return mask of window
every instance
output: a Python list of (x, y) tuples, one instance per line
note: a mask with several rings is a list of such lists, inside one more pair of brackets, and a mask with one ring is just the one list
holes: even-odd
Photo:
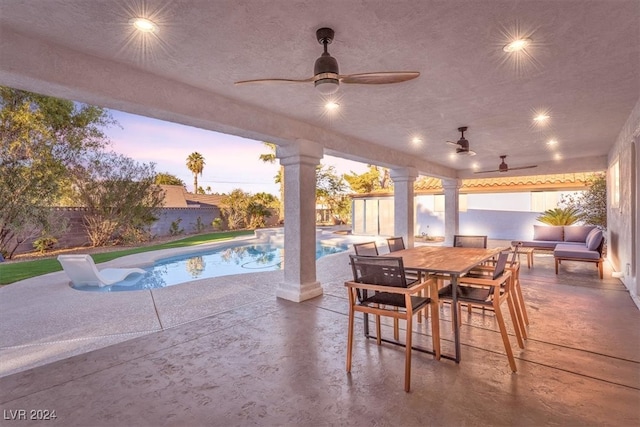
[(617, 160), (611, 165), (610, 170), (610, 177), (611, 201), (611, 208), (619, 208), (620, 200), (620, 170), (619, 159), (615, 159)]

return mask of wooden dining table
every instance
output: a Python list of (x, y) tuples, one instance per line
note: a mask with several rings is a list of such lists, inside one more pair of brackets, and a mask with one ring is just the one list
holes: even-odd
[[(445, 276), (450, 280), (452, 286), (453, 300), (453, 307), (457, 307), (457, 289), (459, 277), (467, 273), (475, 267), (500, 253), (505, 248), (494, 248), (490, 249), (457, 247), (425, 246), (419, 246), (389, 253), (385, 256), (402, 257), (404, 268), (408, 270), (415, 270), (423, 274), (437, 274)], [(459, 363), (460, 359), (460, 331), (458, 319), (458, 309), (453, 309), (452, 314), (452, 319), (454, 335), (454, 343), (455, 353), (453, 357), (442, 355)]]

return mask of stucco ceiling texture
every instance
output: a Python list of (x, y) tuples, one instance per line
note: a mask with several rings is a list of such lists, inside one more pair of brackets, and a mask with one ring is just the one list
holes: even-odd
[[(166, 1), (60, 0), (20, 1), (0, 0), (0, 84), (33, 90), (192, 125), (280, 143), (298, 138), (320, 142), (328, 153), (389, 166), (415, 166), (420, 172), (442, 177), (472, 176), (474, 162), (479, 170), (496, 169), (504, 154), (510, 167), (539, 164), (523, 173), (579, 172), (606, 168), (606, 156), (640, 96), (640, 1), (634, 0), (492, 1), (364, 1), (224, 0)], [(324, 99), (311, 83), (233, 85), (236, 80), (267, 78), (311, 78), (315, 60), (323, 52), (314, 32), (324, 26), (335, 29), (335, 40), (328, 47), (344, 74), (384, 71), (419, 71), (421, 76), (408, 82), (386, 85), (342, 84), (336, 96), (341, 109), (332, 116), (323, 111)], [(469, 126), (466, 136), (476, 157), (451, 156), (456, 149), (444, 141), (459, 139), (459, 126)], [(138, 16), (150, 17), (159, 27), (152, 37), (136, 35), (128, 19)], [(503, 46), (518, 35), (533, 40), (527, 50), (516, 55), (503, 52)], [(537, 125), (532, 118), (542, 110), (550, 116), (546, 125)], [(547, 145), (549, 139), (558, 140), (555, 148)]]

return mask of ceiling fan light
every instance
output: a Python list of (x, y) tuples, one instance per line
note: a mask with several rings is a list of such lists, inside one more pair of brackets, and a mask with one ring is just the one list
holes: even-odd
[(475, 156), (476, 154), (475, 152), (467, 149), (463, 149), (459, 148), (456, 151), (456, 153), (460, 156)]
[(151, 33), (157, 31), (158, 27), (154, 22), (148, 19), (139, 17), (137, 18), (130, 18), (129, 23), (137, 30), (144, 33)]
[(319, 79), (315, 81), (315, 86), (318, 91), (324, 95), (331, 95), (337, 92), (339, 88), (339, 82), (337, 79), (329, 78), (322, 78), (324, 79)]
[(532, 41), (530, 38), (521, 38), (513, 41), (509, 43), (503, 47), (503, 51), (509, 53), (517, 52), (525, 49)]

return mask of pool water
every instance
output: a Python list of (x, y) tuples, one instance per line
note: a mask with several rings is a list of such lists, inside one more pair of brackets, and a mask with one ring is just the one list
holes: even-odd
[[(261, 243), (215, 249), (204, 252), (167, 258), (158, 261), (152, 266), (144, 268), (145, 274), (133, 274), (123, 281), (110, 286), (101, 287), (93, 286), (73, 286), (74, 289), (97, 292), (106, 292), (129, 291), (162, 288), (200, 279), (255, 272), (278, 270), (282, 268), (284, 259), (284, 250), (281, 244), (267, 243)], [(346, 245), (331, 246), (317, 243), (316, 250), (316, 259), (326, 255), (342, 252), (348, 249)]]

